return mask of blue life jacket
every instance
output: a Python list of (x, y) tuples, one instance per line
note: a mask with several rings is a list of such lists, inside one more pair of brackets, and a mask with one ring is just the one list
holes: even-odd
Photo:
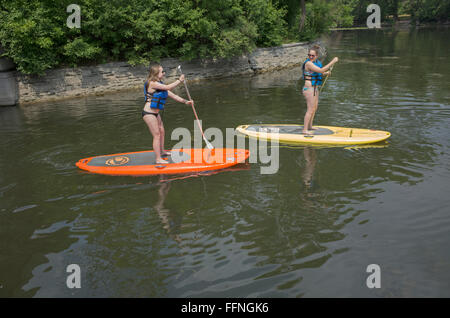
[[(308, 59), (306, 59), (302, 66), (303, 76), (302, 74), (302, 79), (306, 80), (310, 80), (312, 85), (315, 86), (322, 85), (322, 74), (320, 73), (307, 71), (305, 70), (305, 66), (308, 61), (311, 61)], [(316, 61), (312, 63), (320, 68), (322, 68), (322, 64), (320, 61), (316, 60)]]
[[(150, 108), (154, 108), (158, 109), (163, 110), (168, 96), (168, 91), (166, 90), (155, 90), (155, 92), (151, 93), (147, 91), (148, 82), (145, 82), (144, 87), (145, 103), (149, 101), (150, 101)], [(163, 81), (159, 83), (163, 84)]]

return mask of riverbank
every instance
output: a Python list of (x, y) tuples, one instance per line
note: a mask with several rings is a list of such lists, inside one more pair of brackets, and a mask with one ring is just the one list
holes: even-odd
[[(418, 28), (429, 27), (433, 27), (437, 25), (442, 26), (450, 26), (450, 21), (439, 23), (434, 22), (426, 23), (420, 23), (417, 21), (413, 23), (410, 15), (404, 14), (406, 15), (399, 15), (397, 20), (394, 20), (392, 16), (388, 16), (389, 20), (381, 23), (381, 29), (390, 28), (398, 28), (400, 29), (416, 27)], [(330, 31), (339, 31), (356, 30), (371, 29), (364, 25), (353, 25), (355, 26), (340, 28), (330, 28)]]
[[(141, 88), (147, 76), (147, 66), (132, 66), (125, 62), (116, 62), (93, 66), (57, 69), (47, 71), (44, 76), (34, 76), (26, 75), (16, 72), (16, 76), (19, 99), (19, 104), (24, 104), (99, 94)], [(308, 47), (314, 43), (308, 42), (299, 42), (268, 48), (259, 48), (249, 54), (230, 59), (219, 59), (183, 61), (172, 58), (161, 59), (160, 63), (167, 71), (166, 78), (168, 83), (177, 77), (176, 71), (177, 65), (182, 65), (183, 70), (189, 81), (194, 81), (243, 75), (248, 75), (296, 66), (301, 64), (306, 56)]]

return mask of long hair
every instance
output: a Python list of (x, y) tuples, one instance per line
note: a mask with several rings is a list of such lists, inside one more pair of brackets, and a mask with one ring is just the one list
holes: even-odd
[(147, 89), (150, 82), (151, 81), (158, 81), (158, 76), (161, 65), (157, 63), (153, 63), (150, 65), (149, 72), (147, 79)]

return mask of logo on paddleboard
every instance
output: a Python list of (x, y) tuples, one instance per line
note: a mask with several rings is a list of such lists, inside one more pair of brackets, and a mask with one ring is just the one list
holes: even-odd
[(268, 133), (279, 133), (280, 129), (277, 127), (260, 127), (259, 130), (259, 132)]
[(114, 166), (123, 165), (129, 162), (130, 161), (129, 157), (123, 156), (119, 156), (106, 160), (106, 165)]

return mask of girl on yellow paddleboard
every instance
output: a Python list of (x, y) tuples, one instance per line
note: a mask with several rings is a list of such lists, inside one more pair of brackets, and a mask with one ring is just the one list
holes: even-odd
[(320, 48), (319, 46), (314, 46), (309, 49), (308, 57), (302, 65), (302, 77), (305, 81), (303, 89), (303, 94), (306, 100), (307, 106), (307, 111), (304, 118), (304, 124), (302, 133), (306, 135), (311, 135), (315, 129), (312, 125), (314, 117), (318, 107), (319, 93), (318, 86), (322, 85), (322, 75), (329, 75), (331, 71), (328, 71), (334, 64), (338, 62), (338, 58), (336, 57), (328, 64), (322, 68), (322, 63), (318, 59), (318, 55)]

